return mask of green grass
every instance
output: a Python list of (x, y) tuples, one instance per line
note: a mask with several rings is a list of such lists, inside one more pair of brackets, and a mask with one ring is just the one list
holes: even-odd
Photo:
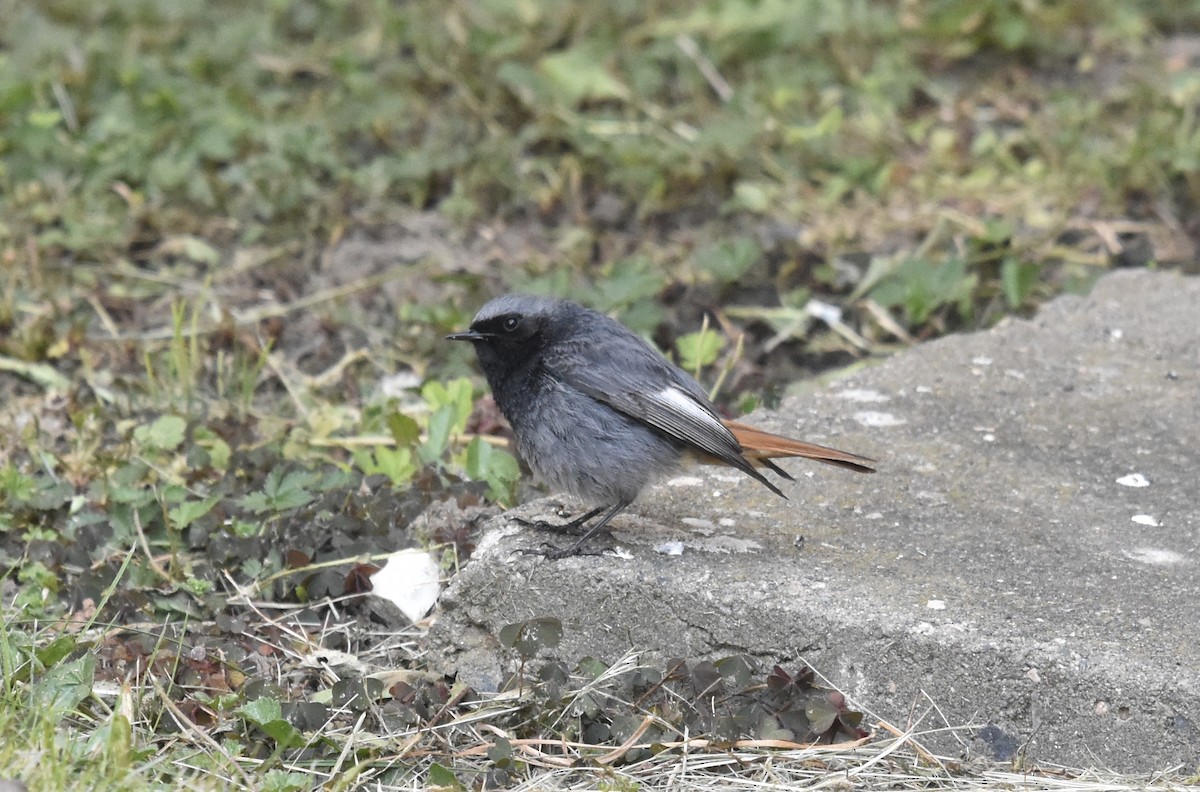
[[(571, 6), (561, 13), (554, 3), (396, 4), (376, 1), (200, 6), (147, 0), (127, 3), (7, 3), (3, 82), (0, 87), (7, 238), (34, 241), (44, 256), (65, 252), (80, 262), (102, 264), (119, 255), (145, 262), (163, 237), (195, 233), (223, 252), (235, 245), (299, 238), (311, 245), (327, 241), (343, 224), (380, 217), (391, 204), (436, 208), (463, 221), (528, 214), (564, 224), (583, 219), (598, 195), (612, 195), (639, 220), (685, 210), (824, 220), (839, 203), (884, 210), (892, 200), (912, 201), (914, 211), (940, 201), (981, 201), (973, 216), (1031, 220), (1010, 214), (1011, 202), (1065, 222), (1088, 199), (1100, 213), (1124, 214), (1135, 191), (1148, 191), (1195, 205), (1195, 78), (1187, 69), (1163, 76), (1147, 56), (1157, 28), (1197, 24), (1196, 3), (1105, 2), (915, 2), (898, 15), (891, 4), (796, 2)], [(861, 235), (844, 230), (827, 241), (854, 245)], [(722, 98), (706, 75), (717, 76), (731, 93)]]
[[(0, 426), (0, 566), (3, 570), (2, 690), (0, 771), (37, 787), (146, 788), (249, 783), (240, 774), (262, 770), (280, 790), (358, 761), (373, 773), (413, 759), (370, 746), (337, 759), (345, 742), (301, 711), (324, 682), (271, 691), (252, 687), (260, 672), (220, 656), (241, 632), (270, 626), (240, 595), (251, 584), (279, 606), (325, 608), (358, 562), (404, 542), (435, 546), (448, 573), (470, 548), (469, 528), (434, 528), (416, 537), (406, 527), (432, 502), (448, 496), (465, 509), (516, 500), (517, 464), (498, 444), (467, 349), (440, 342), (489, 295), (512, 287), (572, 296), (614, 314), (663, 345), (735, 409), (752, 406), (793, 380), (831, 366), (879, 358), (911, 342), (1029, 312), (1056, 293), (1082, 290), (1115, 265), (1195, 269), (1200, 210), (1200, 70), (1188, 44), (1200, 29), (1200, 2), (1133, 0), (840, 0), (717, 0), (707, 3), (399, 2), (368, 0), (196, 4), (164, 0), (0, 2)], [(120, 689), (121, 670), (106, 663), (134, 644), (169, 664), (165, 678)], [(255, 645), (293, 671), (301, 652), (279, 650), (277, 636)], [(62, 626), (70, 612), (95, 621), (81, 637)], [(337, 750), (307, 752), (289, 729)]]

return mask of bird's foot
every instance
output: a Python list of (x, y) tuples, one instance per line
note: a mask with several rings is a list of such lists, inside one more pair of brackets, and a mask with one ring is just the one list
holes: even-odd
[(588, 512), (576, 518), (565, 523), (555, 523), (542, 520), (530, 520), (520, 517), (512, 517), (511, 520), (521, 525), (539, 530), (544, 530), (556, 533), (577, 536), (586, 536), (589, 531), (585, 524), (602, 511), (603, 507)]
[(566, 548), (560, 548), (544, 543), (540, 548), (520, 550), (524, 554), (539, 555), (548, 559), (558, 559), (578, 555), (599, 555), (599, 553), (591, 552), (585, 553), (582, 549), (591, 537), (602, 533), (609, 534), (607, 527), (610, 520), (629, 504), (619, 503), (609, 509), (603, 517), (596, 524), (585, 530), (585, 525), (607, 507), (599, 507), (565, 524), (548, 524), (540, 522), (521, 521), (532, 526), (580, 536), (573, 544)]

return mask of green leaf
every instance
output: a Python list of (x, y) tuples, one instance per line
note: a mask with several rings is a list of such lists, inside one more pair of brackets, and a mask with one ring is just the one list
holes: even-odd
[(304, 744), (304, 735), (289, 722), (282, 719), (277, 719), (260, 724), (260, 728), (281, 747), (286, 748)]
[(750, 685), (756, 670), (747, 656), (739, 654), (717, 660), (714, 665), (728, 684), (740, 689), (744, 689)]
[(216, 249), (200, 238), (190, 235), (186, 235), (179, 240), (181, 251), (186, 258), (194, 262), (212, 265), (217, 265), (220, 261), (220, 255)]
[(844, 121), (844, 113), (841, 107), (834, 107), (827, 111), (820, 119), (810, 124), (798, 124), (788, 126), (784, 133), (784, 139), (791, 145), (799, 144), (830, 137), (837, 134), (842, 128)]
[(237, 713), (248, 721), (257, 726), (282, 748), (293, 747), (304, 743), (304, 735), (283, 717), (281, 704), (273, 698), (262, 696), (239, 707)]
[(108, 496), (113, 503), (124, 503), (136, 506), (144, 505), (154, 499), (154, 493), (150, 485), (132, 486), (125, 486), (117, 484), (113, 484), (108, 487)]
[(277, 467), (269, 473), (264, 483), (263, 491), (245, 496), (239, 502), (242, 506), (256, 513), (276, 512), (299, 507), (311, 502), (316, 496), (308, 490), (315, 478), (314, 474), (296, 470), (284, 473)]
[(443, 790), (451, 790), (454, 792), (466, 792), (466, 788), (456, 777), (453, 772), (438, 763), (434, 762), (429, 767), (426, 780), (429, 787), (436, 787)]
[(922, 258), (907, 259), (883, 277), (871, 290), (871, 296), (884, 307), (903, 307), (910, 325), (918, 326), (924, 323), (932, 313), (945, 305), (956, 305), (960, 316), (969, 316), (972, 296), (978, 277), (966, 273), (966, 262), (960, 258), (953, 258), (941, 264)]
[(76, 642), (73, 637), (64, 635), (55, 639), (45, 646), (36, 650), (35, 654), (42, 667), (48, 668), (54, 666), (75, 648)]
[(762, 250), (752, 238), (743, 236), (708, 246), (697, 251), (694, 259), (697, 267), (710, 275), (719, 283), (733, 283), (746, 274), (762, 258)]
[(397, 448), (379, 447), (371, 451), (360, 450), (353, 455), (356, 465), (367, 475), (386, 475), (395, 487), (408, 483), (416, 474), (419, 468), (411, 448)]
[(71, 381), (51, 365), (20, 360), (6, 356), (0, 356), (0, 371), (7, 371), (27, 379), (47, 390), (64, 391), (68, 389)]
[(710, 120), (701, 127), (692, 144), (698, 148), (709, 149), (733, 158), (740, 157), (746, 151), (754, 149), (763, 130), (761, 119), (755, 116), (738, 113), (728, 115), (720, 115)]
[(577, 672), (588, 680), (596, 680), (609, 669), (609, 665), (591, 656), (586, 656), (577, 663)]
[(182, 417), (171, 415), (163, 415), (151, 424), (137, 427), (134, 432), (134, 440), (141, 445), (153, 449), (165, 451), (173, 450), (183, 442), (186, 429), (186, 422)]
[(49, 511), (57, 509), (72, 499), (75, 495), (74, 488), (66, 482), (47, 475), (29, 476), (19, 472), (14, 468), (9, 468), (0, 480), (0, 492), (6, 499), (38, 511)]
[(273, 768), (262, 774), (259, 787), (262, 792), (298, 792), (302, 790), (308, 790), (314, 788), (311, 776), (304, 773)]
[(740, 210), (761, 214), (766, 213), (774, 207), (778, 201), (780, 189), (777, 184), (765, 181), (743, 180), (735, 184), (732, 197), (722, 207), (722, 211), (726, 213), (734, 213)]
[(193, 522), (208, 513), (219, 500), (219, 496), (215, 495), (200, 501), (192, 500), (186, 501), (168, 510), (168, 518), (176, 529), (184, 529)]
[(165, 506), (176, 505), (183, 503), (188, 499), (189, 493), (186, 487), (176, 484), (167, 484), (157, 488), (156, 494), (160, 503)]
[(237, 713), (256, 725), (260, 726), (269, 722), (282, 719), (282, 708), (278, 700), (262, 696), (239, 707)]
[(48, 129), (57, 126), (63, 119), (62, 114), (56, 110), (35, 110), (28, 113), (27, 120), (31, 126), (43, 129)]
[(430, 463), (440, 458), (448, 446), (451, 432), (455, 418), (455, 406), (448, 404), (437, 409), (430, 417), (427, 432), (427, 437), (420, 449), (420, 457), (423, 462)]
[(838, 714), (838, 710), (831, 705), (826, 699), (820, 696), (813, 696), (805, 705), (805, 714), (811, 725), (810, 727), (815, 734), (821, 734), (829, 730)]
[(30, 499), (36, 491), (36, 479), (22, 472), (10, 465), (5, 465), (0, 471), (0, 492), (7, 500), (24, 501)]
[(1011, 50), (1016, 50), (1028, 42), (1030, 31), (1029, 23), (1022, 12), (1015, 13), (1009, 10), (998, 7), (996, 17), (993, 26), (996, 37), (1005, 48)]
[(133, 749), (133, 739), (132, 726), (128, 719), (118, 713), (113, 713), (108, 721), (102, 724), (88, 736), (85, 746), (85, 753), (94, 756), (99, 756), (119, 767), (126, 767), (138, 755)]
[(495, 76), (498, 83), (506, 87), (520, 101), (532, 108), (540, 109), (553, 103), (555, 87), (545, 75), (513, 60), (507, 60), (497, 68)]
[(563, 632), (562, 622), (558, 619), (551, 617), (540, 617), (505, 625), (499, 632), (499, 639), (502, 644), (516, 650), (523, 658), (532, 658), (541, 648), (553, 648), (560, 642)]
[(434, 411), (447, 406), (453, 407), (451, 432), (460, 433), (465, 430), (466, 423), (473, 409), (473, 385), (468, 378), (459, 378), (445, 383), (434, 381), (427, 382), (422, 388), (422, 397)]
[(1003, 260), (1001, 267), (1001, 282), (1007, 302), (1011, 308), (1016, 308), (1023, 304), (1032, 292), (1040, 273), (1040, 266), (1036, 263), (1023, 263), (1012, 257)]
[(666, 276), (660, 267), (656, 267), (650, 259), (644, 256), (636, 256), (615, 261), (607, 270), (604, 277), (596, 284), (589, 301), (601, 311), (609, 311), (621, 308), (626, 308), (640, 301), (654, 298), (666, 283)]
[(197, 427), (193, 433), (193, 438), (198, 446), (207, 450), (209, 463), (213, 469), (222, 471), (227, 470), (232, 453), (230, 446), (218, 435), (206, 427)]
[(605, 63), (613, 53), (600, 51), (597, 47), (576, 47), (542, 57), (538, 63), (539, 70), (557, 90), (565, 103), (573, 105), (585, 100), (626, 99), (629, 95), (629, 89), (608, 73)]
[(74, 661), (51, 668), (42, 679), (37, 682), (33, 690), (33, 702), (37, 708), (47, 712), (51, 718), (61, 717), (75, 710), (78, 705), (91, 694), (94, 681), (96, 656), (90, 653)]
[(696, 375), (706, 366), (713, 364), (717, 359), (724, 344), (724, 339), (722, 335), (711, 329), (705, 329), (697, 332), (687, 334), (678, 338), (676, 344), (680, 357), (680, 366), (686, 370)]
[(505, 737), (497, 737), (494, 741), (492, 747), (487, 750), (486, 755), (491, 762), (498, 767), (506, 767), (512, 765), (513, 749), (511, 744)]
[(489, 485), (489, 497), (494, 500), (506, 503), (512, 501), (514, 485), (520, 479), (520, 470), (516, 458), (502, 449), (493, 446), (482, 438), (476, 437), (468, 444), (465, 463), (465, 471), (471, 479), (486, 481)]
[(485, 480), (493, 449), (491, 445), (479, 437), (474, 437), (468, 445), (465, 463), (465, 471), (470, 478), (477, 480)]
[(388, 429), (398, 446), (404, 447), (415, 446), (420, 438), (420, 427), (416, 420), (400, 412), (392, 412), (386, 419)]

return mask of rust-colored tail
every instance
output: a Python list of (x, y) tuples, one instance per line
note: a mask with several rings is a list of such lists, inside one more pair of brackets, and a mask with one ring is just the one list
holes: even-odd
[(767, 467), (788, 478), (792, 478), (771, 462), (771, 458), (802, 457), (864, 473), (875, 473), (875, 460), (850, 453), (769, 433), (731, 420), (723, 420), (724, 424), (732, 433), (741, 446), (747, 459), (757, 467)]

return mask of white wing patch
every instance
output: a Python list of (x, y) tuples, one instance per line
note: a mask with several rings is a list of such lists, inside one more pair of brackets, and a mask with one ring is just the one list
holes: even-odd
[(713, 426), (715, 430), (721, 434), (726, 434), (728, 431), (720, 421), (711, 413), (705, 409), (691, 396), (673, 386), (669, 386), (658, 393), (658, 399), (665, 404), (688, 416), (694, 421)]

